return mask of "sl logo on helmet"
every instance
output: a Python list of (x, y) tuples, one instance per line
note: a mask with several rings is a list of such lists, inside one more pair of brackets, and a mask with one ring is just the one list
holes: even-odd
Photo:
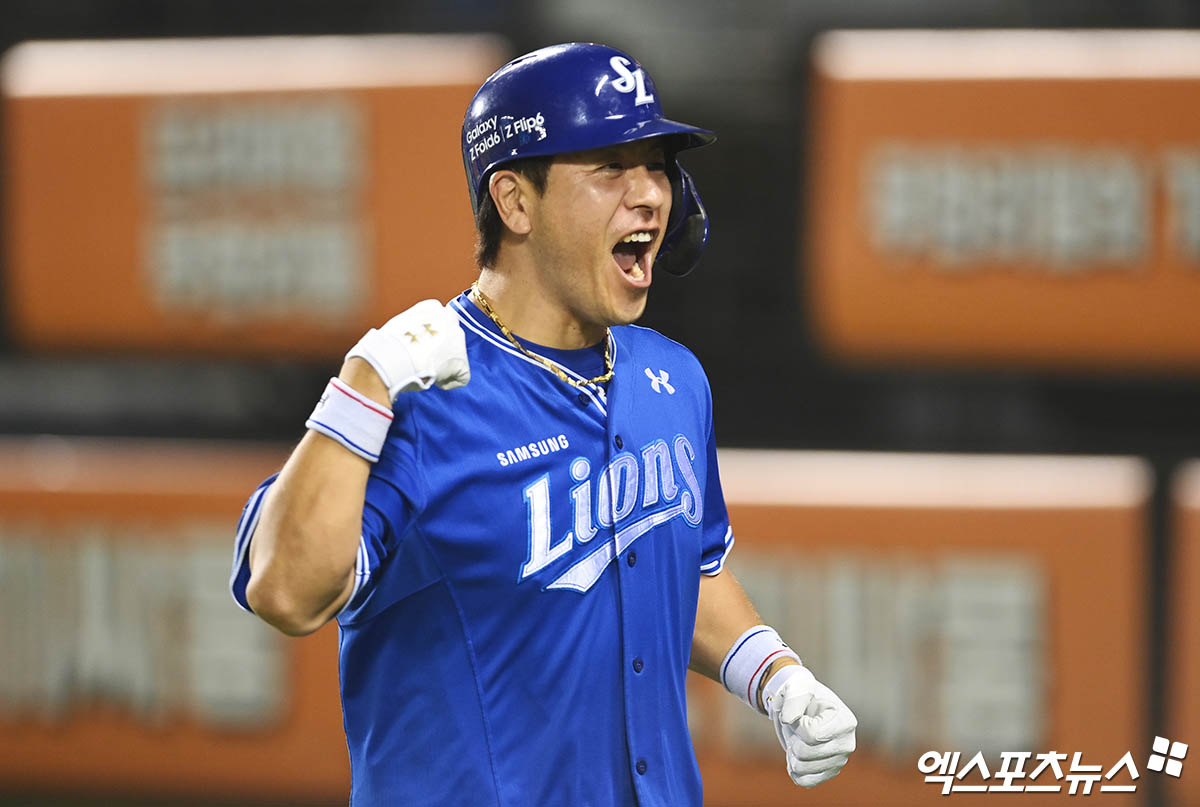
[(632, 63), (627, 58), (620, 56), (613, 56), (610, 60), (611, 68), (621, 77), (612, 82), (612, 86), (620, 92), (625, 93), (636, 91), (635, 105), (654, 103), (654, 96), (646, 92), (644, 72), (640, 67), (632, 72), (629, 68)]

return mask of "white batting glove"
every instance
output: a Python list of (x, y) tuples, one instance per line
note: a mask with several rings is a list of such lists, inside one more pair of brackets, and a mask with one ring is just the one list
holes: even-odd
[(359, 357), (371, 364), (387, 387), (392, 401), (402, 392), (426, 389), (434, 384), (446, 390), (466, 385), (470, 378), (464, 332), (454, 311), (433, 299), (422, 301), (392, 318), (379, 329), (372, 329), (346, 354), (346, 358)]
[(798, 665), (790, 665), (780, 668), (764, 686), (762, 700), (775, 727), (778, 739), (785, 752), (788, 771), (793, 783), (810, 788), (837, 776), (856, 747), (855, 733), (857, 721), (854, 715), (836, 694), (816, 679), (808, 669)]

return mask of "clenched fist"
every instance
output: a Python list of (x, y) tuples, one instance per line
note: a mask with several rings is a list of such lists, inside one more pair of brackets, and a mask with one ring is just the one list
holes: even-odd
[(835, 693), (818, 681), (807, 668), (797, 665), (782, 667), (765, 685), (762, 699), (784, 750), (789, 774), (795, 784), (805, 787), (812, 787), (836, 776), (856, 747), (855, 733), (857, 721), (854, 715)]
[(388, 390), (390, 400), (403, 392), (426, 389), (435, 384), (444, 390), (465, 386), (471, 378), (465, 343), (465, 335), (454, 312), (436, 300), (423, 300), (392, 318), (379, 329), (372, 329), (346, 354), (346, 360), (355, 357), (362, 358), (372, 366)]

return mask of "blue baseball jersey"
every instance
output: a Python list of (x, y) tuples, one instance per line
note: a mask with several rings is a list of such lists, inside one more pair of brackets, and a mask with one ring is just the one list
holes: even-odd
[[(710, 392), (701, 365), (688, 350), (651, 330), (633, 326), (613, 327), (608, 341), (615, 373), (606, 386), (573, 387), (515, 348), (464, 294), (451, 302), (465, 331), (472, 378), (466, 387), (399, 395), (394, 424), (368, 482), (353, 594), (339, 615), (341, 699), (352, 770), (351, 805), (535, 805), (701, 805), (701, 781), (686, 721), (685, 687), (701, 574), (719, 574), (733, 541), (717, 470)], [(247, 549), (269, 479), (248, 501), (239, 525), (231, 586), (236, 601), (246, 609)], [(560, 351), (526, 344), (578, 379), (602, 373), (603, 350)]]

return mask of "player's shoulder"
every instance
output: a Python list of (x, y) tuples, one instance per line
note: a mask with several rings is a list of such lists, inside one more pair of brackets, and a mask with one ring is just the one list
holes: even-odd
[(619, 349), (625, 348), (638, 362), (655, 362), (665, 365), (670, 364), (673, 372), (695, 374), (701, 377), (706, 377), (701, 362), (689, 348), (651, 328), (635, 325), (613, 326), (614, 339)]
[[(490, 342), (507, 349), (503, 339), (498, 333), (493, 332), (484, 314), (470, 299), (468, 290), (446, 302), (447, 309), (456, 315), (464, 333), (469, 350), (474, 349), (477, 344)], [(476, 368), (472, 368), (473, 373)]]
[(632, 325), (613, 326), (611, 330), (619, 342), (628, 342), (632, 345), (657, 349), (672, 355), (688, 356), (695, 360), (695, 356), (689, 348), (678, 342), (649, 327)]

